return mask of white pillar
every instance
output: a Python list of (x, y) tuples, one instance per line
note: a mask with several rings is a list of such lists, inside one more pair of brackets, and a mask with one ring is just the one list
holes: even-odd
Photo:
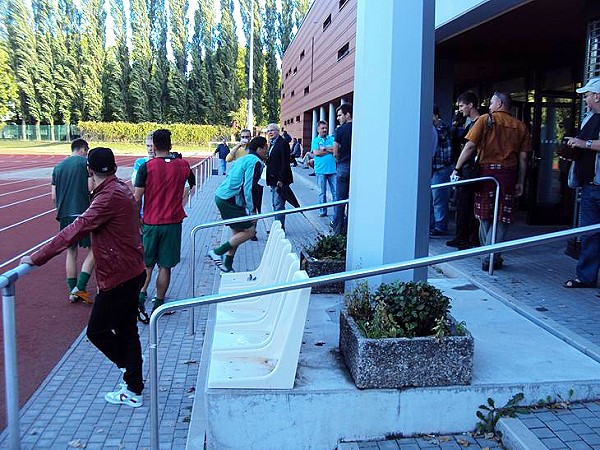
[(341, 98), (341, 104), (343, 104), (347, 103), (344, 98)]
[(335, 107), (333, 103), (329, 103), (329, 114), (328, 127), (328, 131), (329, 135), (333, 135), (336, 127), (336, 116)]
[[(428, 234), (430, 187), (434, 52), (434, 0), (402, 2), (391, 0), (366, 1), (358, 0), (354, 92), (352, 149), (348, 237), (347, 269), (366, 268), (382, 264), (409, 260), (428, 255)], [(427, 267), (388, 275), (382, 279), (424, 280), (427, 276)]]
[(325, 121), (326, 119), (325, 110), (324, 106), (321, 106), (319, 109), (319, 120), (321, 121)]
[[(317, 136), (317, 121), (318, 123), (317, 110), (315, 109), (313, 109), (312, 114), (312, 123), (311, 136), (311, 140), (315, 137)], [(308, 148), (310, 148), (310, 143), (308, 143)]]

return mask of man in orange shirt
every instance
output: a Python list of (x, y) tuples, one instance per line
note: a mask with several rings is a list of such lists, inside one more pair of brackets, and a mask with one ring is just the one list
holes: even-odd
[[(495, 92), (490, 101), (489, 114), (482, 115), (473, 126), (465, 137), (468, 141), (465, 145), (456, 164), (453, 175), (457, 176), (465, 163), (469, 160), (473, 152), (477, 151), (480, 176), (491, 176), (497, 179), (500, 185), (500, 198), (496, 242), (503, 242), (509, 225), (513, 222), (516, 198), (522, 195), (527, 166), (528, 152), (532, 149), (529, 131), (524, 123), (510, 115), (511, 100), (507, 93)], [(480, 220), (480, 240), (482, 245), (491, 245), (495, 190), (495, 185), (491, 183), (481, 183), (475, 194), (475, 216)], [(503, 260), (501, 255), (497, 253), (494, 263), (494, 269), (502, 268)], [(482, 270), (489, 270), (489, 258), (482, 259)]]

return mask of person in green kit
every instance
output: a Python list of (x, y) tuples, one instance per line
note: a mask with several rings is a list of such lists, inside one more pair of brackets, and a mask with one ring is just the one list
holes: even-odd
[[(88, 143), (83, 139), (75, 139), (71, 144), (71, 155), (59, 163), (52, 171), (51, 195), (57, 210), (56, 218), (60, 225), (60, 231), (70, 224), (90, 206), (90, 192), (92, 188), (92, 182), (88, 172), (86, 159), (89, 148)], [(93, 253), (89, 250), (78, 277), (77, 270), (78, 247), (89, 248), (91, 244), (90, 237), (86, 236), (76, 244), (68, 248), (66, 255), (66, 273), (69, 292), (69, 302), (74, 303), (81, 301), (89, 304), (93, 302), (86, 290), (88, 281), (95, 264)]]
[[(268, 147), (267, 140), (260, 136), (252, 139), (248, 145), (248, 154), (239, 159), (230, 168), (225, 179), (217, 189), (215, 193), (215, 202), (223, 220), (241, 217), (257, 213), (257, 206), (254, 200), (258, 198), (256, 191), (264, 165), (263, 161), (268, 158)], [(229, 225), (233, 232), (230, 239), (208, 252), (207, 256), (212, 259), (220, 270), (227, 273), (233, 271), (233, 262), (235, 253), (239, 245), (253, 237), (256, 232), (255, 221), (246, 221)]]

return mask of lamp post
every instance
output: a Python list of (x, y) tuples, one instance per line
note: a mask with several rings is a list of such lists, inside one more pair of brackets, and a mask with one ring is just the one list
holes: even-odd
[(246, 128), (250, 130), (253, 134), (253, 76), (253, 55), (254, 51), (253, 47), (254, 39), (254, 0), (251, 0), (250, 5), (250, 31), (249, 54), (249, 65), (248, 86), (247, 117), (247, 121)]

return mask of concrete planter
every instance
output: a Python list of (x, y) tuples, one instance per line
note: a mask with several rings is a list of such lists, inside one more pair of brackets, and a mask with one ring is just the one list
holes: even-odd
[[(300, 268), (306, 271), (309, 277), (314, 277), (331, 274), (338, 273), (345, 271), (345, 260), (319, 260), (310, 256), (303, 250), (301, 250), (300, 261)], [(312, 287), (311, 293), (336, 293), (340, 294), (344, 293), (344, 282), (336, 282)]]
[[(396, 388), (426, 386), (466, 385), (471, 383), (474, 345), (472, 335), (467, 331), (465, 336), (449, 336), (438, 339), (434, 337), (370, 339), (363, 336), (356, 323), (345, 309), (340, 313), (340, 330), (339, 347), (348, 368), (357, 387), (361, 389), (372, 388)], [(451, 318), (453, 331), (457, 321)]]

